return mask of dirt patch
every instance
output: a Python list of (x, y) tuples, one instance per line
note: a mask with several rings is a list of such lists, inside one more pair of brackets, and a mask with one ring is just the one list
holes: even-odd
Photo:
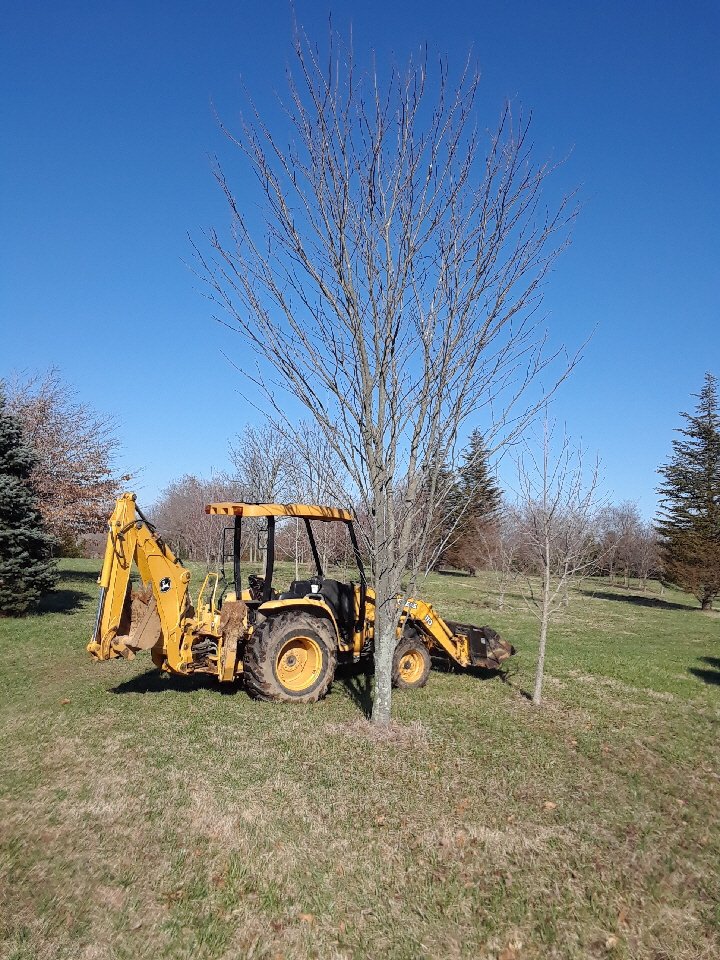
[(364, 739), (374, 743), (379, 743), (406, 748), (410, 747), (417, 749), (427, 748), (429, 744), (429, 737), (421, 721), (417, 720), (407, 723), (394, 720), (387, 726), (376, 725), (366, 719), (358, 719), (349, 723), (341, 724), (328, 724), (324, 727), (327, 733), (335, 735), (339, 734)]

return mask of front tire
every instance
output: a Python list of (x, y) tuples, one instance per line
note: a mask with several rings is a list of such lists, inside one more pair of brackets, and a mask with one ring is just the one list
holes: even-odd
[(290, 612), (266, 619), (256, 627), (246, 646), (243, 661), (243, 670), (246, 686), (251, 696), (257, 700), (302, 703), (313, 703), (325, 696), (331, 687), (337, 661), (337, 642), (328, 621), (300, 612)]
[(397, 647), (393, 658), (392, 675), (393, 686), (399, 689), (417, 689), (423, 687), (427, 682), (431, 667), (431, 658), (426, 646), (422, 641), (413, 637), (401, 640)]

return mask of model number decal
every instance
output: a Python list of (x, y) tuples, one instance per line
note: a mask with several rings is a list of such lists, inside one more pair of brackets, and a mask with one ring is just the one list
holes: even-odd
[(426, 615), (423, 619), (425, 623), (429, 626), (432, 626), (433, 622), (432, 618), (428, 615)]

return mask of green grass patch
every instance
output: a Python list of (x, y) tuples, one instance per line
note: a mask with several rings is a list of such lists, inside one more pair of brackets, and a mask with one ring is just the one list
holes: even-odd
[(491, 579), (433, 574), (420, 594), (447, 617), (497, 627), (519, 650), (509, 679), (435, 671), (422, 691), (395, 693), (393, 733), (377, 738), (364, 720), (371, 680), (362, 674), (343, 676), (323, 703), (307, 707), (253, 703), (241, 686), (159, 675), (148, 657), (94, 664), (85, 650), (95, 616), (97, 561), (63, 561), (60, 588), (34, 617), (0, 621), (0, 952), (6, 958), (332, 958), (625, 958), (629, 960), (687, 960), (720, 956), (718, 857), (720, 666), (717, 616), (701, 614), (687, 596), (585, 583), (552, 629), (548, 646), (546, 704), (536, 709), (524, 694), (532, 686), (538, 627), (515, 592), (499, 612)]

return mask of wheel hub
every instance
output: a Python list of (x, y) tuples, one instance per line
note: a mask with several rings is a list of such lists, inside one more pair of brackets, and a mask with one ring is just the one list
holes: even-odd
[(311, 636), (296, 636), (288, 640), (278, 652), (275, 671), (278, 679), (285, 688), (294, 692), (298, 692), (311, 688), (320, 674), (322, 667), (322, 652), (318, 644)]
[(422, 674), (424, 667), (424, 662), (422, 657), (419, 652), (413, 651), (408, 651), (402, 658), (399, 664), (399, 674), (401, 679), (406, 683), (411, 683), (417, 680)]

